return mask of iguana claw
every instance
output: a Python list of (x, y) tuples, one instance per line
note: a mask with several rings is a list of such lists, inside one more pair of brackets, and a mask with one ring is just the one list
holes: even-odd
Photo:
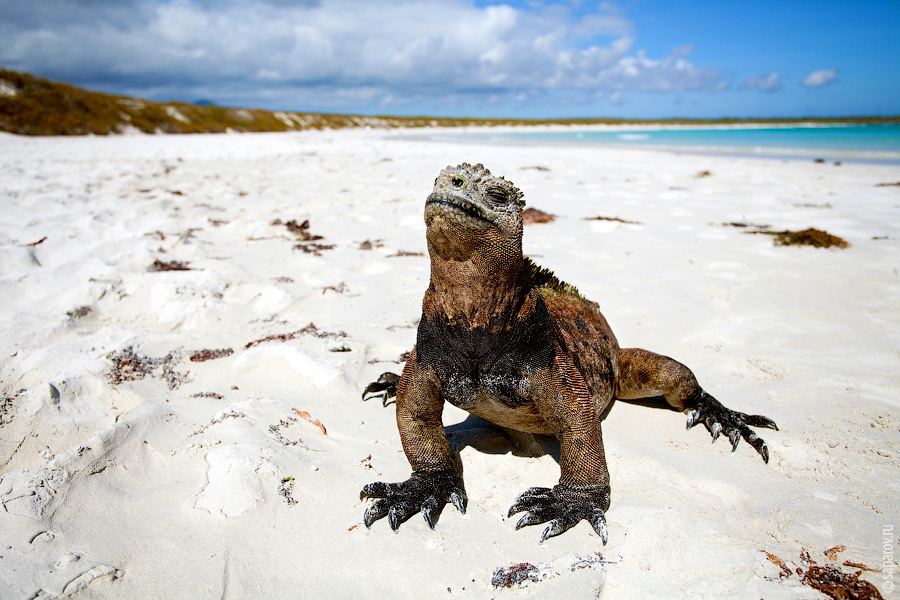
[(369, 384), (362, 393), (362, 400), (365, 401), (374, 397), (381, 397), (385, 407), (390, 403), (389, 400), (396, 397), (397, 387), (400, 380), (400, 376), (391, 372), (384, 372), (376, 381)]
[(421, 511), (428, 526), (433, 530), (447, 502), (452, 503), (461, 513), (465, 514), (467, 503), (467, 497), (461, 483), (454, 474), (449, 472), (427, 473), (414, 472), (408, 481), (397, 483), (376, 482), (366, 485), (360, 493), (360, 499), (377, 498), (366, 510), (364, 516), (364, 524), (368, 529), (377, 520), (387, 516), (390, 528), (396, 532), (400, 525), (416, 513)]
[(687, 426), (688, 430), (702, 421), (712, 436), (714, 443), (721, 433), (728, 437), (732, 447), (732, 453), (736, 450), (741, 439), (745, 439), (762, 457), (764, 462), (768, 463), (769, 457), (768, 449), (762, 438), (758, 437), (751, 427), (761, 427), (779, 430), (774, 421), (762, 415), (750, 415), (728, 409), (707, 393), (702, 392), (698, 401), (686, 412), (688, 417)]
[(541, 544), (547, 539), (566, 532), (582, 520), (587, 520), (606, 545), (608, 538), (607, 527), (604, 514), (609, 505), (609, 487), (600, 492), (579, 489), (560, 484), (552, 488), (531, 488), (520, 494), (509, 511), (508, 517), (520, 512), (527, 511), (516, 524), (516, 530), (526, 526), (542, 523), (549, 521), (540, 538)]

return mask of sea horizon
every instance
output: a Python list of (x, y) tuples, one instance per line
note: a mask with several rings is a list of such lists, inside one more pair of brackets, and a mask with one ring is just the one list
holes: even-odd
[(828, 124), (809, 122), (784, 124), (761, 123), (707, 124), (649, 124), (564, 126), (535, 129), (529, 128), (511, 128), (503, 130), (431, 133), (426, 137), (442, 141), (462, 141), (495, 144), (584, 144), (618, 148), (642, 148), (684, 153), (731, 155), (766, 158), (815, 159), (890, 164), (900, 164), (900, 124)]

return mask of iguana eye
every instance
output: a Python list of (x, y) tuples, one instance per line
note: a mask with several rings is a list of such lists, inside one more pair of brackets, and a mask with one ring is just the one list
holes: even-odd
[(508, 199), (507, 195), (503, 189), (498, 187), (490, 187), (485, 190), (485, 195), (493, 201), (499, 203), (507, 203)]
[(451, 184), (455, 187), (457, 188), (462, 187), (463, 183), (464, 183), (462, 179), (458, 177), (453, 177), (451, 180)]

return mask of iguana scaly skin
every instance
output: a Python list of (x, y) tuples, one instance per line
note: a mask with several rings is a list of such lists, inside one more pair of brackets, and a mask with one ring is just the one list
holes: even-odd
[(561, 534), (585, 518), (606, 544), (607, 529), (604, 515), (610, 504), (610, 482), (602, 443), (600, 417), (613, 400), (663, 396), (670, 405), (688, 414), (688, 428), (702, 421), (715, 439), (724, 432), (735, 450), (742, 436), (768, 462), (768, 449), (750, 427), (778, 428), (770, 419), (729, 410), (702, 389), (691, 371), (675, 360), (638, 348), (621, 348), (598, 306), (522, 255), (523, 194), (510, 182), (494, 176), (481, 165), (464, 164), (442, 170), (425, 205), (426, 234), (431, 264), (430, 283), (424, 297), (416, 344), (400, 378), (387, 372), (362, 395), (380, 391), (385, 400), (396, 392), (396, 417), (403, 448), (414, 473), (402, 483), (373, 483), (364, 487), (360, 497), (377, 498), (365, 511), (365, 526), (387, 515), (392, 530), (420, 510), (431, 528), (448, 501), (465, 513), (467, 499), (460, 470), (456, 467), (440, 416), (445, 401), (499, 426), (527, 433), (555, 435), (560, 444), (560, 481), (552, 488), (530, 488), (517, 498), (508, 514), (524, 513), (516, 528), (550, 521), (540, 540)]

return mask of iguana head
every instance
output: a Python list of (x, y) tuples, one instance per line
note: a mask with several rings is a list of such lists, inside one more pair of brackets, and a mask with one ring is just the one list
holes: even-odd
[(432, 253), (437, 252), (444, 259), (464, 260), (474, 252), (521, 253), (523, 193), (510, 182), (501, 177), (495, 177), (481, 163), (474, 166), (464, 163), (455, 167), (447, 166), (437, 177), (432, 193), (427, 198), (425, 208), (425, 218), (429, 248)]

